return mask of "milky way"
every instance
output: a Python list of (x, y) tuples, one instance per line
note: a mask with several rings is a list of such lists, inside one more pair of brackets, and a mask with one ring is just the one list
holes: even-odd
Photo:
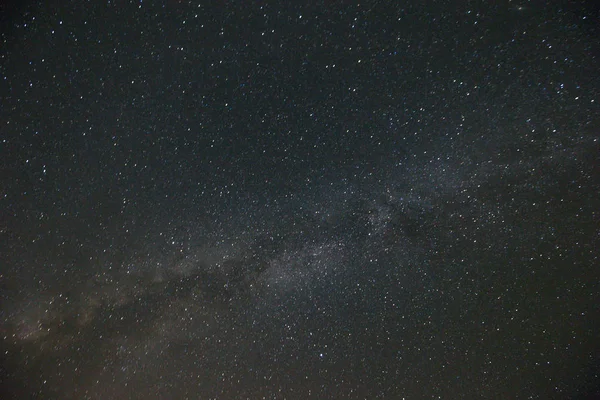
[(58, 5), (19, 5), (2, 11), (1, 92), (0, 283), (2, 352), (0, 378), (3, 398), (78, 399), (255, 399), (588, 398), (600, 392), (598, 232), (600, 143), (597, 11), (582, 4), (556, 6), (445, 2), (422, 5), (376, 2), (372, 4), (166, 4), (96, 2), (86, 7), (70, 2)]

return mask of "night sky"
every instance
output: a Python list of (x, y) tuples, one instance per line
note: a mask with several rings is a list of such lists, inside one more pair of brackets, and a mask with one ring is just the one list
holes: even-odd
[(3, 2), (0, 17), (0, 399), (587, 399), (600, 394), (600, 15), (593, 1), (275, 1), (89, 1)]

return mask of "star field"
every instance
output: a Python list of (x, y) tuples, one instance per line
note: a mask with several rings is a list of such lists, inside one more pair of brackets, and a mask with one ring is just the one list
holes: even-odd
[(587, 2), (360, 2), (152, 2), (151, 1), (28, 2), (0, 8), (0, 384), (2, 399), (459, 399), (585, 399), (600, 395), (600, 274), (599, 269), (600, 109), (598, 9)]

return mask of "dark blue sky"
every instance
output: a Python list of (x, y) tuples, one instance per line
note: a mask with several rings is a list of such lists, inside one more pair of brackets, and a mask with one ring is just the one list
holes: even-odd
[(53, 1), (0, 7), (0, 331), (2, 338), (0, 384), (7, 398), (157, 398), (389, 399), (454, 398), (585, 398), (598, 393), (599, 350), (598, 196), (599, 188), (599, 10), (589, 2), (360, 2), (247, 2)]

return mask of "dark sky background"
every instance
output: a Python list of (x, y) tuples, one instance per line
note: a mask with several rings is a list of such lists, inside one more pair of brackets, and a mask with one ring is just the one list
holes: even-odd
[(463, 1), (213, 1), (209, 2), (92, 0), (4, 4), (0, 10), (0, 388), (4, 399), (584, 399), (600, 396), (600, 31), (598, 7), (593, 2)]

